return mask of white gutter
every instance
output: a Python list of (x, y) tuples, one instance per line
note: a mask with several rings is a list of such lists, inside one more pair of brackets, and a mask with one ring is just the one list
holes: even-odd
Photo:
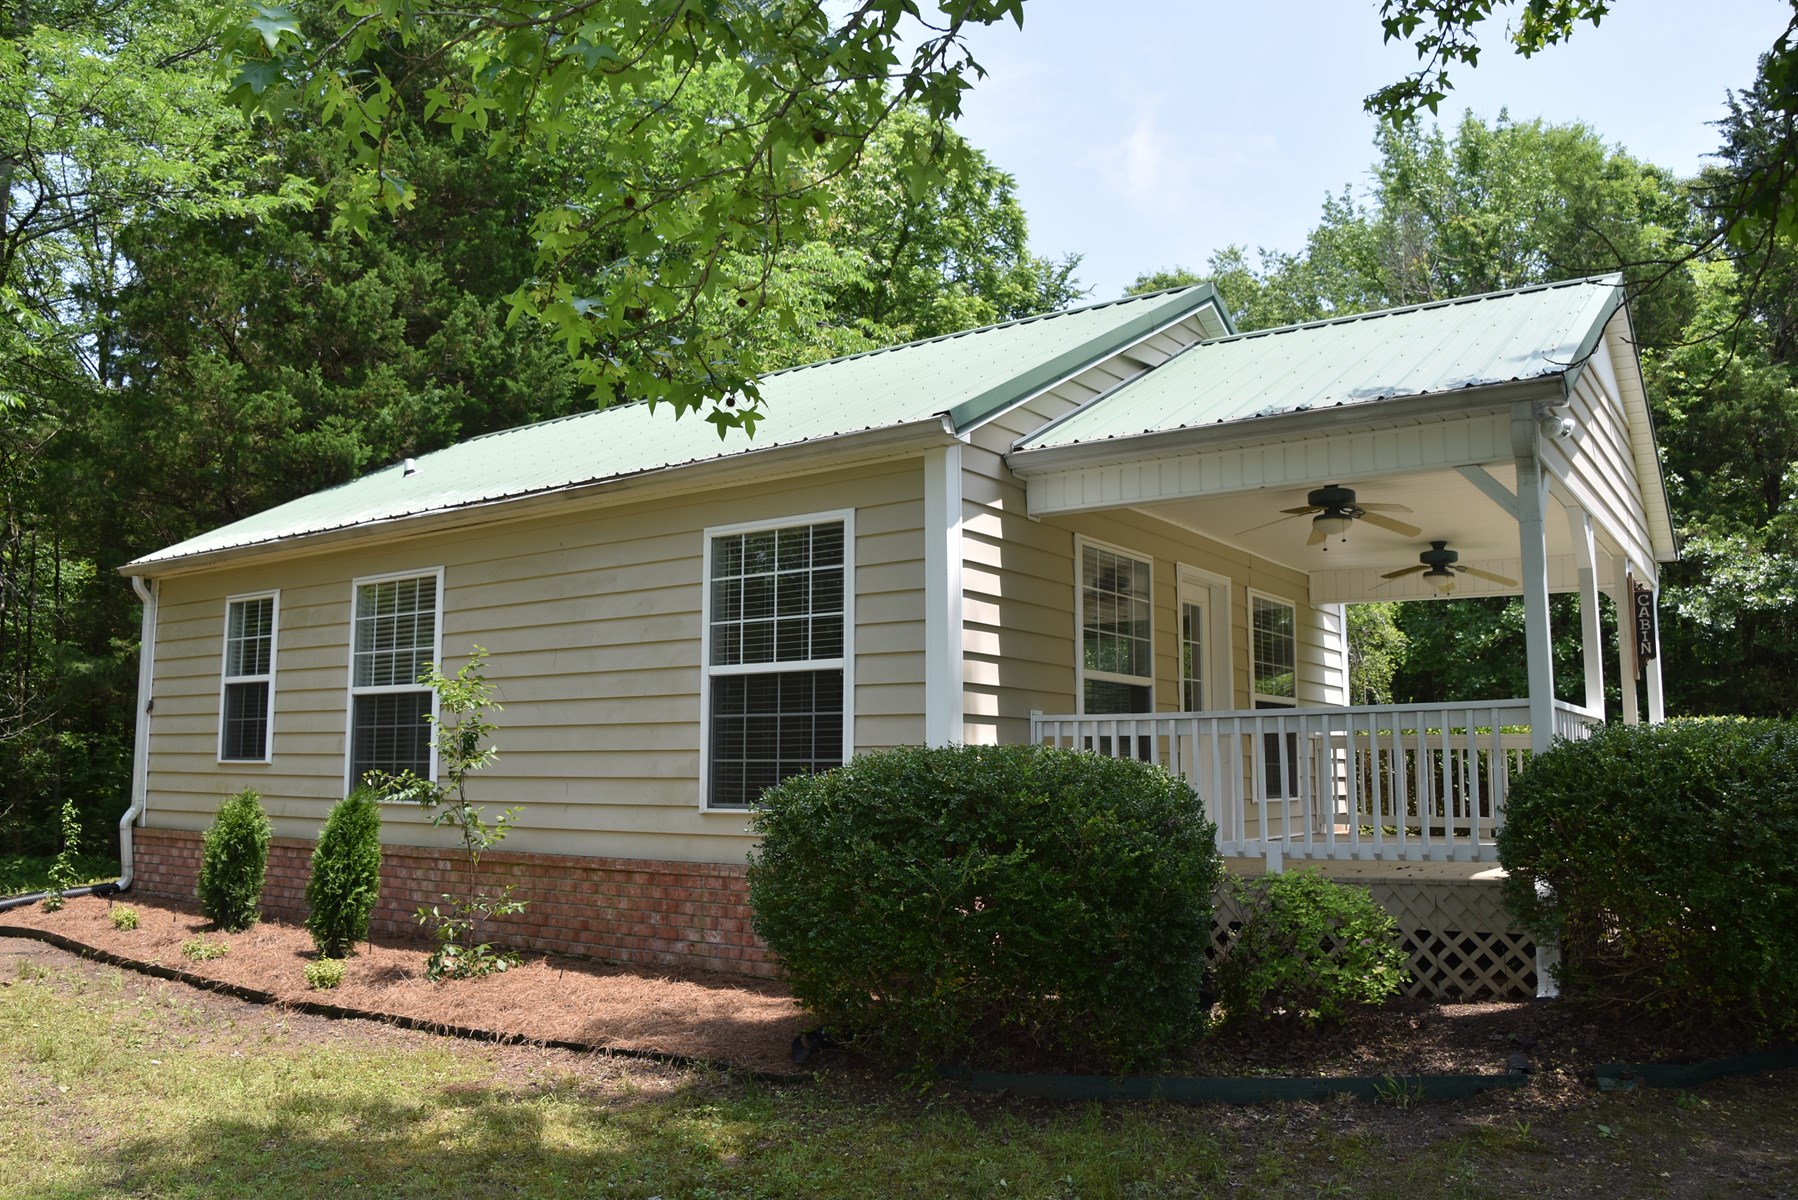
[(147, 807), (148, 739), (151, 713), (154, 657), (157, 626), (159, 585), (153, 580), (147, 587), (142, 576), (132, 575), (131, 583), (143, 606), (140, 637), (140, 658), (130, 807), (120, 819), (120, 890), (130, 889), (134, 875), (133, 830)]

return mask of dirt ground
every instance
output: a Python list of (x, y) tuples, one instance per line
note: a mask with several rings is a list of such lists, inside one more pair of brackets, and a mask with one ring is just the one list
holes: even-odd
[[(800, 1069), (791, 1062), (790, 1047), (809, 1022), (779, 984), (724, 976), (665, 974), (565, 957), (531, 955), (518, 968), (483, 979), (432, 984), (423, 977), (427, 950), (416, 944), (376, 942), (349, 959), (344, 984), (326, 993), (308, 989), (301, 971), (316, 955), (301, 926), (267, 920), (240, 934), (219, 933), (190, 906), (132, 899), (141, 919), (137, 930), (115, 930), (108, 916), (110, 901), (79, 896), (55, 914), (34, 905), (0, 914), (0, 923), (46, 929), (111, 953), (270, 993), (285, 1001), (316, 1001), (445, 1024), (502, 1031), (530, 1041), (569, 1041), (621, 1050), (657, 1052), (769, 1073), (797, 1073), (825, 1066), (856, 1070), (843, 1054), (828, 1054)], [(1533, 1076), (1529, 1103), (1573, 1103), (1595, 1091), (1592, 1067), (1602, 1062), (1684, 1062), (1719, 1057), (1753, 1048), (1718, 1031), (1681, 1028), (1570, 1004), (1395, 1002), (1337, 1027), (1306, 1032), (1276, 1023), (1227, 1028), (1206, 1039), (1165, 1073), (1219, 1076), (1407, 1076), (1425, 1074), (1501, 1074), (1521, 1068)], [(196, 962), (182, 956), (181, 943), (200, 936), (230, 944), (222, 958)], [(1068, 1070), (1071, 1064), (1042, 1060), (981, 1064), (1021, 1070)]]

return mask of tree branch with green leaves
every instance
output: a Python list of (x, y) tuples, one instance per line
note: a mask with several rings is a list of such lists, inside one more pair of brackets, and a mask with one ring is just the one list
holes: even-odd
[(873, 135), (903, 106), (928, 120), (908, 134), (902, 162), (908, 186), (924, 188), (964, 161), (966, 148), (944, 128), (982, 70), (964, 41), (967, 30), (1008, 19), (1022, 24), (1022, 0), (946, 0), (930, 9), (909, 0), (866, 0), (839, 13), (821, 3), (697, 2), (687, 0), (498, 0), (442, 5), (413, 0), (358, 0), (334, 5), (258, 3), (238, 10), (218, 28), (220, 65), (232, 96), (245, 111), (274, 122), (304, 110), (323, 113), (340, 144), (353, 152), (353, 172), (335, 197), (339, 227), (363, 231), (378, 214), (401, 214), (419, 200), (417, 189), (399, 170), (406, 116), (437, 123), (501, 156), (556, 153), (567, 140), (596, 126), (606, 131), (605, 148), (558, 196), (527, 213), (537, 270), (512, 296), (512, 316), (549, 324), (575, 360), (580, 380), (601, 403), (640, 399), (702, 414), (720, 430), (752, 430), (763, 414), (755, 381), (766, 365), (703, 318), (709, 308), (769, 309), (780, 322), (801, 317), (767, 281), (794, 230), (813, 227), (832, 202), (831, 184), (857, 169)]

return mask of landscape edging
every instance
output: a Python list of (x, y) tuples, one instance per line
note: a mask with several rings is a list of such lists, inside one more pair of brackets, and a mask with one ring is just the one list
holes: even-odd
[(566, 1039), (544, 1038), (435, 1021), (398, 1014), (309, 1000), (284, 998), (272, 992), (214, 979), (177, 968), (127, 957), (54, 932), (31, 927), (0, 924), (0, 937), (15, 937), (40, 941), (66, 951), (110, 965), (236, 998), (251, 1003), (275, 1006), (324, 1018), (371, 1020), (414, 1031), (496, 1043), (535, 1046), (632, 1058), (683, 1067), (698, 1067), (728, 1071), (767, 1082), (794, 1082), (808, 1078), (803, 1075), (761, 1071), (703, 1058), (669, 1052), (579, 1042)]
[[(1253, 1104), (1278, 1101), (1321, 1100), (1344, 1094), (1369, 1099), (1462, 1099), (1484, 1091), (1528, 1086), (1530, 1074), (1307, 1077), (1192, 1077), (1048, 1075), (1001, 1073), (942, 1067), (938, 1077), (979, 1092), (1009, 1092), (1020, 1097), (1056, 1100), (1159, 1100), (1168, 1102)], [(678, 1066), (730, 1070), (762, 1081), (792, 1083), (808, 1076), (752, 1070), (683, 1054), (529, 1036), (302, 999), (287, 999), (272, 993), (121, 955), (45, 929), (0, 924), (0, 936), (35, 940), (113, 966), (258, 1004), (277, 1006), (324, 1018), (371, 1020), (414, 1031), (495, 1043), (540, 1046), (584, 1053), (601, 1053)], [(1627, 1090), (1633, 1087), (1689, 1088), (1721, 1078), (1798, 1067), (1798, 1046), (1689, 1064), (1600, 1064), (1593, 1069), (1601, 1090)]]

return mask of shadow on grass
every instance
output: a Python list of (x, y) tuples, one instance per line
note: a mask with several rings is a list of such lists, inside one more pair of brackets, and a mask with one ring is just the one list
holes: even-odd
[(103, 1158), (92, 1162), (81, 1186), (60, 1185), (32, 1197), (256, 1197), (270, 1200), (303, 1197), (684, 1196), (709, 1186), (717, 1194), (732, 1193), (729, 1130), (737, 1124), (706, 1103), (690, 1084), (668, 1094), (597, 1101), (571, 1086), (517, 1092), (481, 1084), (444, 1085), (422, 1090), (415, 1096), (334, 1096), (322, 1079), (240, 1116), (215, 1117), (169, 1132), (128, 1138)]

